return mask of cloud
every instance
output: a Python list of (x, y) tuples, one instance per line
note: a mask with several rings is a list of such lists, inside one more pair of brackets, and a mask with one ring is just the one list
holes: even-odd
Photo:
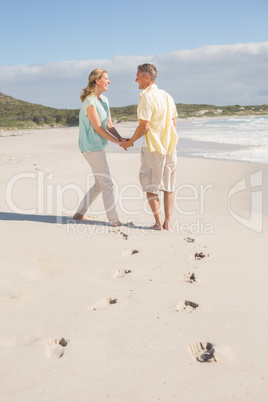
[(199, 47), (195, 49), (174, 51), (170, 53), (144, 56), (116, 56), (112, 59), (88, 60), (76, 60), (36, 65), (0, 66), (0, 91), (20, 99), (49, 106), (63, 108), (80, 108), (80, 90), (87, 85), (87, 77), (93, 69), (98, 67), (107, 69), (111, 82), (108, 95), (111, 106), (119, 106), (137, 104), (139, 100), (139, 93), (135, 79), (137, 65), (145, 62), (154, 63), (159, 71), (157, 81), (158, 86), (166, 90), (173, 96), (176, 103), (207, 103), (219, 105), (239, 104), (243, 105), (268, 103), (268, 84), (267, 80), (268, 62), (268, 42), (256, 43)]

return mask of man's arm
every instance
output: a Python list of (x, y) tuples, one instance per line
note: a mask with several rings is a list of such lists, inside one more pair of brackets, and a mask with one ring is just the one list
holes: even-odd
[(140, 138), (148, 131), (149, 127), (149, 121), (144, 120), (140, 120), (140, 124), (139, 125), (135, 131), (134, 135), (126, 142), (124, 142), (123, 147), (127, 148), (131, 147), (134, 143), (136, 141)]

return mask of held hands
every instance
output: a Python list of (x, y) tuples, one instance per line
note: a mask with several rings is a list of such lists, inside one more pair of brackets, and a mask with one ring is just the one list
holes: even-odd
[(125, 142), (119, 142), (118, 145), (127, 151), (126, 147), (125, 146)]
[(121, 138), (121, 141), (119, 143), (120, 146), (127, 151), (127, 147), (128, 148), (132, 146), (134, 145), (131, 143), (129, 138)]
[(127, 138), (129, 139), (121, 139), (125, 142), (123, 142), (119, 145), (124, 148), (125, 149), (126, 149), (132, 146), (133, 148), (133, 144), (131, 140), (132, 139)]

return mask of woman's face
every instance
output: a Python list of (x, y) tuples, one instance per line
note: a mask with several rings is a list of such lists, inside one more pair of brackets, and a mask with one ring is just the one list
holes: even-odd
[(106, 91), (108, 90), (108, 86), (110, 83), (110, 81), (107, 73), (103, 73), (102, 77), (100, 79), (96, 79), (96, 83), (99, 91), (102, 92)]

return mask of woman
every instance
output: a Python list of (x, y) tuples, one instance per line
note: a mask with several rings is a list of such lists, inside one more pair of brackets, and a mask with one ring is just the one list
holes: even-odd
[(108, 86), (110, 82), (107, 72), (103, 69), (95, 69), (89, 75), (87, 87), (83, 89), (81, 99), (83, 103), (79, 115), (79, 147), (83, 155), (90, 166), (94, 176), (95, 182), (81, 202), (73, 219), (77, 220), (84, 219), (90, 219), (85, 215), (88, 208), (101, 192), (107, 217), (111, 225), (116, 227), (121, 225), (116, 210), (113, 189), (113, 185), (104, 149), (108, 142), (110, 141), (119, 145), (126, 140), (121, 137), (113, 125), (111, 119), (109, 108), (108, 99), (101, 94), (108, 90)]

